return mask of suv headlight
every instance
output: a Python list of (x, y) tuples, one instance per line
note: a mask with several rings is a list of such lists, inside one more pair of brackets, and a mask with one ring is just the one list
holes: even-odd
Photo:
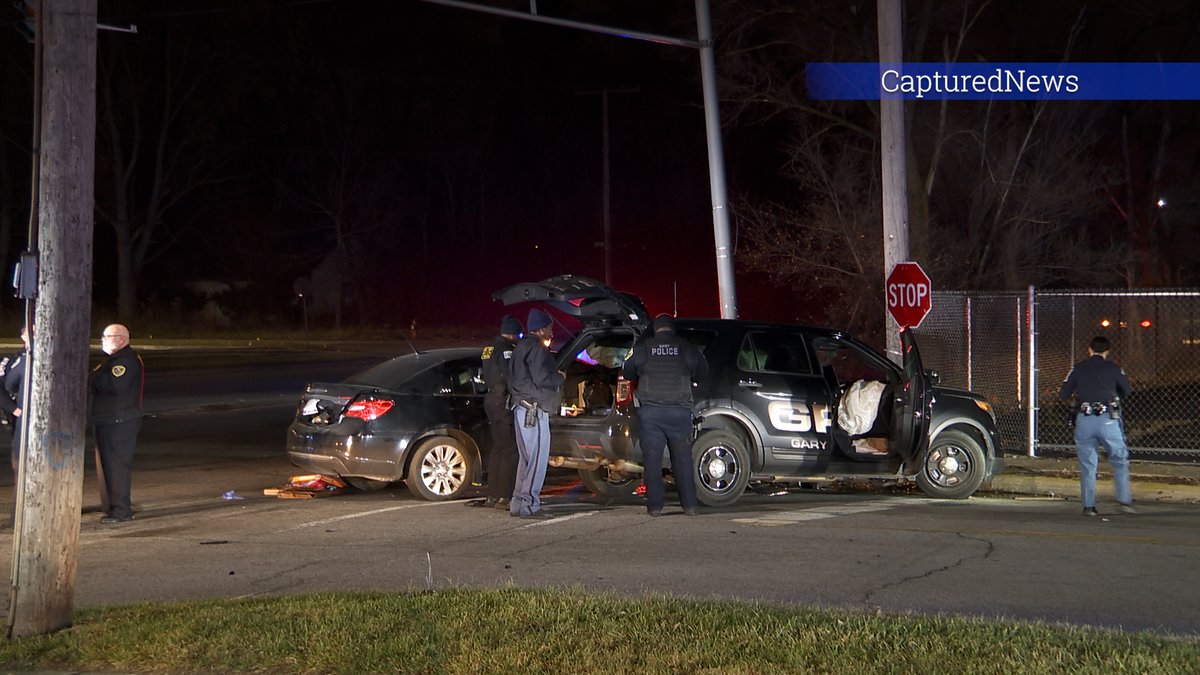
[(982, 410), (990, 416), (994, 424), (996, 421), (996, 417), (991, 404), (987, 400), (974, 399), (974, 403)]

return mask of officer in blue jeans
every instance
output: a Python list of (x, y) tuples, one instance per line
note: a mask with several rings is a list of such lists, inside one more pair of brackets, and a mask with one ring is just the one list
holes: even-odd
[(696, 346), (675, 334), (674, 320), (669, 315), (659, 315), (653, 322), (654, 336), (637, 344), (622, 368), (625, 379), (638, 382), (636, 393), (638, 408), (639, 439), (643, 460), (648, 515), (655, 517), (662, 515), (665, 488), (662, 474), (663, 448), (669, 448), (674, 479), (684, 513), (690, 516), (698, 515), (698, 503), (691, 457), (693, 385), (703, 386), (707, 378), (708, 366), (704, 356)]
[(544, 483), (550, 447), (549, 415), (558, 409), (560, 400), (560, 388), (566, 377), (556, 369), (555, 359), (549, 348), (553, 335), (551, 319), (545, 312), (535, 308), (530, 311), (526, 325), (527, 335), (516, 344), (512, 359), (512, 369), (509, 390), (513, 406), (513, 416), (518, 457), (515, 481), (509, 508), (511, 516), (532, 519), (552, 518), (542, 508), (540, 493)]
[(1132, 391), (1131, 384), (1121, 367), (1107, 358), (1111, 345), (1107, 337), (1096, 336), (1089, 345), (1089, 358), (1076, 364), (1063, 382), (1059, 397), (1066, 402), (1073, 396), (1077, 397), (1074, 435), (1080, 469), (1081, 499), (1084, 516), (1098, 516), (1095, 501), (1095, 487), (1098, 461), (1097, 452), (1100, 444), (1105, 447), (1113, 472), (1116, 497), (1124, 513), (1134, 513), (1129, 480), (1128, 454), (1121, 418), (1121, 403)]

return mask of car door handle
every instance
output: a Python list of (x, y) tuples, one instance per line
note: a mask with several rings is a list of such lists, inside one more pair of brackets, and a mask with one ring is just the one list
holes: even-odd
[(755, 380), (743, 380), (738, 380), (738, 386), (743, 388), (754, 389), (758, 389), (762, 387), (761, 383)]

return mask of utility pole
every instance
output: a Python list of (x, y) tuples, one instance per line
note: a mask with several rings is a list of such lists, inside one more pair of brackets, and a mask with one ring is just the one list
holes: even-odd
[(612, 273), (610, 199), (611, 194), (609, 140), (609, 92), (606, 87), (602, 92), (602, 128), (603, 200), (602, 206), (604, 261), (604, 277), (605, 285), (613, 287)]
[[(886, 280), (897, 263), (907, 261), (909, 253), (908, 218), (904, 115), (904, 100), (897, 98), (888, 98), (881, 92), (880, 105), (883, 245), (884, 253), (881, 286), (886, 285)], [(903, 61), (901, 0), (877, 0), (878, 41), (881, 73), (888, 67), (899, 67)], [(887, 355), (895, 362), (902, 363), (900, 336), (893, 328), (894, 323), (885, 307), (885, 331), (887, 339)]]
[(597, 247), (603, 247), (604, 253), (604, 283), (611, 288), (613, 284), (612, 274), (611, 191), (609, 103), (609, 94), (618, 94), (635, 93), (641, 90), (637, 88), (626, 88), (614, 89), (605, 87), (599, 90), (578, 91), (576, 95), (600, 95), (602, 103), (602, 203), (603, 240), (597, 243)]
[(33, 339), (37, 358), (31, 360), (31, 402), (22, 421), (26, 441), (18, 477), (8, 635), (9, 639), (51, 632), (72, 624), (81, 512), (92, 273), (92, 251), (94, 194), (97, 0), (57, 0), (39, 4), (35, 48), (40, 51), (41, 81), (40, 138), (34, 140), (37, 151), (39, 272)]

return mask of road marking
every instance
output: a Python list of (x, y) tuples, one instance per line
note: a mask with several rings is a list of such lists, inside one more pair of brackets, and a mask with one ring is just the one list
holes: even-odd
[(330, 524), (337, 522), (413, 508), (432, 507), (450, 504), (462, 503), (464, 500), (448, 502), (423, 502), (383, 508), (364, 512), (345, 515), (299, 524), (282, 530), (284, 532), (311, 527)]
[(536, 522), (525, 525), (517, 529), (524, 529), (565, 522), (570, 520), (594, 515), (600, 511), (588, 511), (569, 515), (557, 516), (551, 519)]
[(810, 521), (869, 512), (889, 510), (896, 506), (896, 502), (890, 500), (853, 504), (825, 506), (795, 511), (770, 512), (753, 518), (743, 518), (733, 519), (733, 522), (767, 526), (788, 525), (806, 521)]

